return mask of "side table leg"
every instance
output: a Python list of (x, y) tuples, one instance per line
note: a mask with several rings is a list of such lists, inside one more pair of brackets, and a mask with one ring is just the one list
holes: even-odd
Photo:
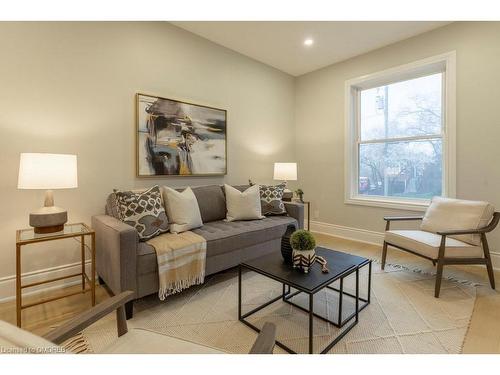
[(310, 294), (309, 297), (309, 354), (313, 354), (313, 317), (314, 319), (313, 310), (313, 294)]
[(343, 313), (342, 315), (343, 301), (343, 280), (344, 282), (343, 276), (340, 280), (339, 291), (339, 305), (338, 318), (338, 325), (340, 326), (342, 325), (342, 321)]
[(93, 306), (95, 306), (96, 298), (95, 292), (96, 284), (96, 275), (95, 254), (95, 233), (92, 233), (91, 236), (91, 285), (92, 305)]
[(356, 324), (359, 320), (359, 268), (357, 268), (356, 271), (356, 279), (355, 302), (355, 318)]
[(16, 314), (17, 326), (21, 328), (21, 316), (22, 302), (21, 279), (21, 247), (20, 245), (16, 245)]
[(371, 286), (372, 268), (372, 261), (369, 262), (369, 267), (368, 284), (368, 291), (367, 302), (370, 303), (371, 301)]
[(81, 274), (82, 282), (82, 291), (85, 291), (85, 239), (84, 241), (85, 236), (82, 235), (80, 238), (81, 248), (81, 270), (82, 276)]
[(242, 317), (241, 311), (241, 307), (242, 303), (241, 299), (242, 295), (242, 272), (241, 265), (239, 265), (238, 268), (238, 319), (241, 320), (241, 315)]

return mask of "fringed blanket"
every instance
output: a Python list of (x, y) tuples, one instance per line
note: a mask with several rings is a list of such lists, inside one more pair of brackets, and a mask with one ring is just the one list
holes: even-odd
[(178, 234), (164, 233), (149, 240), (146, 242), (154, 247), (157, 255), (158, 270), (159, 278), (159, 296), (160, 300), (164, 300), (168, 296), (177, 293), (193, 285), (201, 284), (204, 282), (206, 257), (206, 240), (202, 237), (192, 232), (189, 231)]

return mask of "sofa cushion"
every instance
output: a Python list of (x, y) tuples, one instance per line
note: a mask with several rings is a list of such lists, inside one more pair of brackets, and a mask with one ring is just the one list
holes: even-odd
[(167, 231), (169, 226), (168, 220), (163, 206), (159, 187), (156, 185), (151, 188), (143, 192), (123, 191), (115, 190), (116, 204), (118, 211), (119, 219), (125, 223), (133, 227), (137, 230), (140, 240), (144, 241)]
[[(433, 197), (431, 203), (426, 212), (419, 229), (434, 233), (445, 230), (458, 230), (477, 229), (486, 226), (492, 218), (494, 211), (494, 207), (487, 202), (463, 200), (438, 197)], [(449, 236), (458, 240), (466, 242), (473, 245), (480, 245), (480, 235), (467, 235)]]
[[(241, 192), (243, 192), (249, 188), (250, 187), (255, 185), (253, 184), (249, 185), (230, 185)], [(223, 189), (224, 193), (226, 192)]]
[[(207, 241), (207, 258), (230, 252), (239, 249), (265, 242), (282, 237), (285, 232), (288, 225), (293, 223), (297, 225), (296, 220), (287, 216), (272, 216), (261, 220), (229, 222), (223, 221), (218, 221), (206, 223), (200, 228), (193, 230), (193, 232), (204, 237)], [(137, 253), (137, 271), (138, 275), (143, 275), (157, 272), (157, 263), (155, 250), (151, 245), (142, 242), (138, 244)]]
[(227, 215), (226, 218), (227, 221), (252, 220), (261, 219), (265, 217), (262, 214), (259, 186), (255, 185), (242, 192), (232, 186), (225, 184), (224, 187), (226, 198)]
[(204, 223), (214, 221), (226, 219), (226, 203), (223, 188), (219, 185), (210, 185), (208, 186), (193, 187), (192, 190), (197, 199), (202, 220)]
[(261, 205), (262, 215), (268, 216), (269, 215), (281, 215), (286, 213), (285, 207), (283, 201), (283, 196), (286, 185), (285, 183), (275, 185), (259, 185)]
[(260, 220), (238, 221), (229, 222), (225, 221), (219, 221), (207, 223), (200, 228), (193, 230), (193, 232), (204, 237), (207, 241), (207, 257), (221, 254), (233, 251), (233, 250), (250, 246), (277, 238), (281, 238), (285, 232), (288, 224), (295, 223), (296, 225), (296, 220), (287, 216), (271, 216)]
[(113, 217), (119, 220), (120, 219), (119, 212), (119, 208), (118, 208), (116, 195), (113, 191), (113, 193), (109, 194), (106, 200), (105, 213), (105, 214)]
[[(417, 230), (391, 230), (385, 232), (385, 241), (390, 244), (404, 248), (433, 259), (437, 259), (441, 240), (441, 236), (430, 232)], [(458, 257), (462, 258), (471, 257), (482, 257), (483, 254), (481, 246), (476, 246), (460, 241), (456, 239), (447, 237), (446, 240), (446, 244), (445, 257)]]
[(163, 185), (162, 189), (164, 204), (171, 222), (170, 227), (170, 232), (175, 233), (179, 233), (187, 231), (194, 228), (200, 227), (203, 225), (197, 199), (190, 187), (187, 187), (184, 191), (180, 192)]

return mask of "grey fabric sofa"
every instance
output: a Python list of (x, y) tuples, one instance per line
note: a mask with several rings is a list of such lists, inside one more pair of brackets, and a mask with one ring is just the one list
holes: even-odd
[[(285, 201), (287, 215), (267, 217), (261, 220), (225, 222), (226, 208), (223, 186), (210, 185), (192, 188), (197, 199), (204, 225), (192, 231), (207, 239), (206, 276), (237, 266), (240, 262), (281, 250), (281, 239), (290, 223), (298, 228), (303, 228), (304, 213), (303, 205)], [(96, 267), (100, 282), (104, 282), (110, 290), (115, 295), (127, 290), (134, 291), (134, 299), (159, 292), (156, 254), (154, 248), (146, 243), (139, 241), (137, 231), (132, 227), (122, 222), (115, 217), (110, 204), (106, 204), (105, 215), (92, 216), (92, 226), (96, 233)], [(133, 300), (126, 305), (127, 320), (133, 316)], [(248, 186), (236, 186), (239, 190), (243, 190)]]

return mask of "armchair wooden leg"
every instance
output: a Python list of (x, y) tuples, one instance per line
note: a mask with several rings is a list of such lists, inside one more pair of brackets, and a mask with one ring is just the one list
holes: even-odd
[(382, 262), (381, 267), (383, 271), (385, 268), (386, 259), (387, 255), (387, 242), (384, 241), (383, 245), (382, 256)]
[(495, 287), (494, 273), (493, 269), (491, 259), (488, 259), (486, 265), (488, 273), (490, 284), (492, 289), (495, 289)]
[(127, 326), (125, 308), (121, 305), (116, 311), (118, 337), (122, 336), (123, 335), (128, 332), (128, 328)]
[(493, 270), (491, 258), (489, 250), (489, 246), (486, 237), (487, 236), (483, 233), (481, 237), (482, 245), (484, 253), (484, 255), (486, 259), (486, 265), (490, 283), (492, 289), (495, 289), (494, 271)]
[(133, 301), (130, 301), (125, 304), (125, 310), (126, 320), (133, 318)]
[(440, 292), (441, 283), (443, 274), (443, 269), (444, 265), (442, 261), (440, 260), (438, 260), (437, 266), (437, 270), (435, 286), (435, 298), (439, 298)]

